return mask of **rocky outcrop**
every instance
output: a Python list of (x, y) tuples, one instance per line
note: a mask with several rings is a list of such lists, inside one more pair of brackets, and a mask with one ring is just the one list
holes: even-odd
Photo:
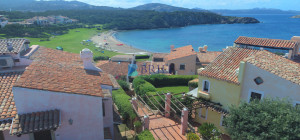
[(293, 16), (290, 18), (300, 18), (300, 15), (295, 15), (297, 16)]
[(228, 23), (227, 24), (242, 23), (247, 24), (260, 23), (260, 21), (254, 18), (250, 17), (228, 17), (228, 20), (225, 20), (221, 22), (224, 24)]

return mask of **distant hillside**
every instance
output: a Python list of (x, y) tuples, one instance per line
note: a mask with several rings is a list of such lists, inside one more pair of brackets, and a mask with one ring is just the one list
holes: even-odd
[(295, 15), (297, 16), (293, 16), (290, 18), (300, 18), (300, 15)]
[(200, 12), (206, 11), (202, 9), (190, 9), (186, 8), (178, 7), (173, 6), (159, 3), (148, 3), (150, 4), (146, 4), (131, 8), (128, 9), (135, 10), (149, 10), (161, 12), (166, 12), (183, 11)]
[[(33, 11), (37, 12), (38, 11), (57, 10), (85, 10), (89, 9), (106, 10), (116, 10), (121, 8), (116, 8), (104, 6), (95, 6), (87, 4), (82, 2), (76, 1), (43, 1), (25, 0), (10, 0), (10, 3), (18, 3), (18, 1), (26, 1), (26, 3), (21, 2), (23, 3), (23, 4), (16, 6), (5, 6), (5, 8), (1, 7), (0, 6), (0, 10), (8, 10), (11, 8), (12, 10), (23, 11)], [(11, 4), (9, 5), (13, 5), (15, 4)]]
[(273, 9), (259, 8), (255, 8), (253, 9), (245, 9), (235, 10), (221, 9), (217, 9), (209, 10), (209, 11), (224, 15), (225, 14), (300, 14), (300, 11), (292, 11), (294, 10), (285, 11), (278, 9)]

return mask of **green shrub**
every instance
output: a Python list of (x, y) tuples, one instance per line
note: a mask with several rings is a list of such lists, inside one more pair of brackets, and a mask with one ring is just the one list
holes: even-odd
[(110, 58), (107, 56), (98, 56), (94, 58), (94, 61), (103, 60), (108, 60)]
[(145, 80), (139, 77), (138, 77), (134, 79), (132, 83), (134, 88), (138, 88), (138, 86), (146, 82)]
[(135, 80), (134, 78), (133, 84), (135, 93), (138, 95), (142, 96), (148, 92), (153, 92), (157, 91), (155, 87), (150, 83), (140, 78), (136, 78)]
[(174, 86), (187, 86), (189, 81), (194, 79), (197, 78), (197, 75), (165, 75), (158, 74), (154, 75), (147, 75), (139, 76), (139, 78), (143, 79), (152, 84), (156, 87)]
[(191, 132), (189, 133), (188, 133), (186, 137), (187, 137), (187, 140), (200, 140), (200, 137), (196, 134)]
[(214, 124), (210, 123), (203, 123), (202, 125), (198, 127), (198, 131), (202, 136), (203, 138), (208, 140), (218, 138), (219, 135), (220, 137), (220, 133), (219, 131)]
[(149, 59), (151, 57), (148, 55), (136, 55), (135, 58), (138, 59)]
[(144, 101), (148, 104), (151, 109), (156, 110), (157, 110), (157, 108), (161, 110), (163, 110), (160, 105), (162, 105), (164, 108), (164, 100), (163, 100), (158, 96), (151, 97), (153, 96), (151, 95), (157, 95), (156, 92), (149, 92), (145, 93), (147, 94), (151, 101), (151, 103), (147, 97), (143, 97)]
[(123, 90), (128, 91), (129, 89), (129, 84), (125, 81), (121, 80), (117, 80), (118, 84), (122, 87)]
[(123, 119), (127, 120), (136, 118), (136, 114), (130, 102), (131, 97), (127, 95), (123, 89), (119, 89), (117, 90), (113, 90), (112, 93), (112, 97), (114, 102), (117, 106), (121, 115), (123, 118)]
[(139, 121), (135, 121), (134, 124), (135, 127), (141, 127), (142, 125), (143, 124)]
[(198, 87), (198, 80), (195, 79), (188, 82), (189, 89), (190, 91)]
[(155, 140), (155, 139), (152, 134), (149, 130), (145, 130), (139, 134), (136, 138), (136, 140)]

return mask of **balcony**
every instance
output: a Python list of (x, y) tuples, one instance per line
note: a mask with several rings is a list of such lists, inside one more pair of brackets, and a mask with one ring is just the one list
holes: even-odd
[(203, 99), (208, 99), (209, 101), (210, 97), (210, 94), (205, 91), (199, 90), (198, 91), (198, 97), (205, 98)]

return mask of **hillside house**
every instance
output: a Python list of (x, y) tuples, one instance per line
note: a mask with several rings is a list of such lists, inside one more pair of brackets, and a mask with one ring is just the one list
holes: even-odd
[(300, 96), (299, 92), (300, 90), (300, 64), (277, 55), (265, 50), (259, 50), (235, 47), (232, 47), (227, 49), (221, 54), (211, 63), (207, 66), (198, 70), (199, 78), (198, 92), (197, 97), (205, 98), (216, 104), (213, 106), (200, 108), (195, 116), (195, 121), (202, 123), (207, 122), (212, 123), (225, 133), (226, 133), (223, 125), (223, 117), (227, 115), (228, 113), (229, 106), (233, 105), (237, 106), (242, 101), (248, 101), (254, 98), (275, 97), (291, 99), (294, 103), (298, 103)]
[(171, 74), (186, 75), (192, 75), (196, 74), (196, 69), (204, 67), (214, 60), (218, 55), (222, 53), (223, 52), (217, 52), (207, 51), (208, 46), (200, 47), (199, 48), (199, 52), (196, 52), (191, 45), (183, 47), (177, 48), (175, 49), (173, 45), (172, 44), (170, 53), (154, 53), (152, 57), (152, 64), (156, 65), (159, 64), (162, 68), (162, 66), (166, 66), (168, 67), (167, 71)]
[(58, 140), (73, 139), (113, 139), (113, 117), (111, 91), (119, 87), (113, 76), (103, 72), (93, 64), (93, 53), (87, 49), (82, 50), (80, 55), (41, 47), (37, 47), (36, 51), (27, 58), (31, 61), (30, 65), (22, 70), (13, 68), (9, 70), (0, 70), (1, 96), (0, 102), (2, 104), (0, 112), (0, 138), (7, 140), (11, 139), (16, 140), (22, 139), (49, 140), (54, 139)]

